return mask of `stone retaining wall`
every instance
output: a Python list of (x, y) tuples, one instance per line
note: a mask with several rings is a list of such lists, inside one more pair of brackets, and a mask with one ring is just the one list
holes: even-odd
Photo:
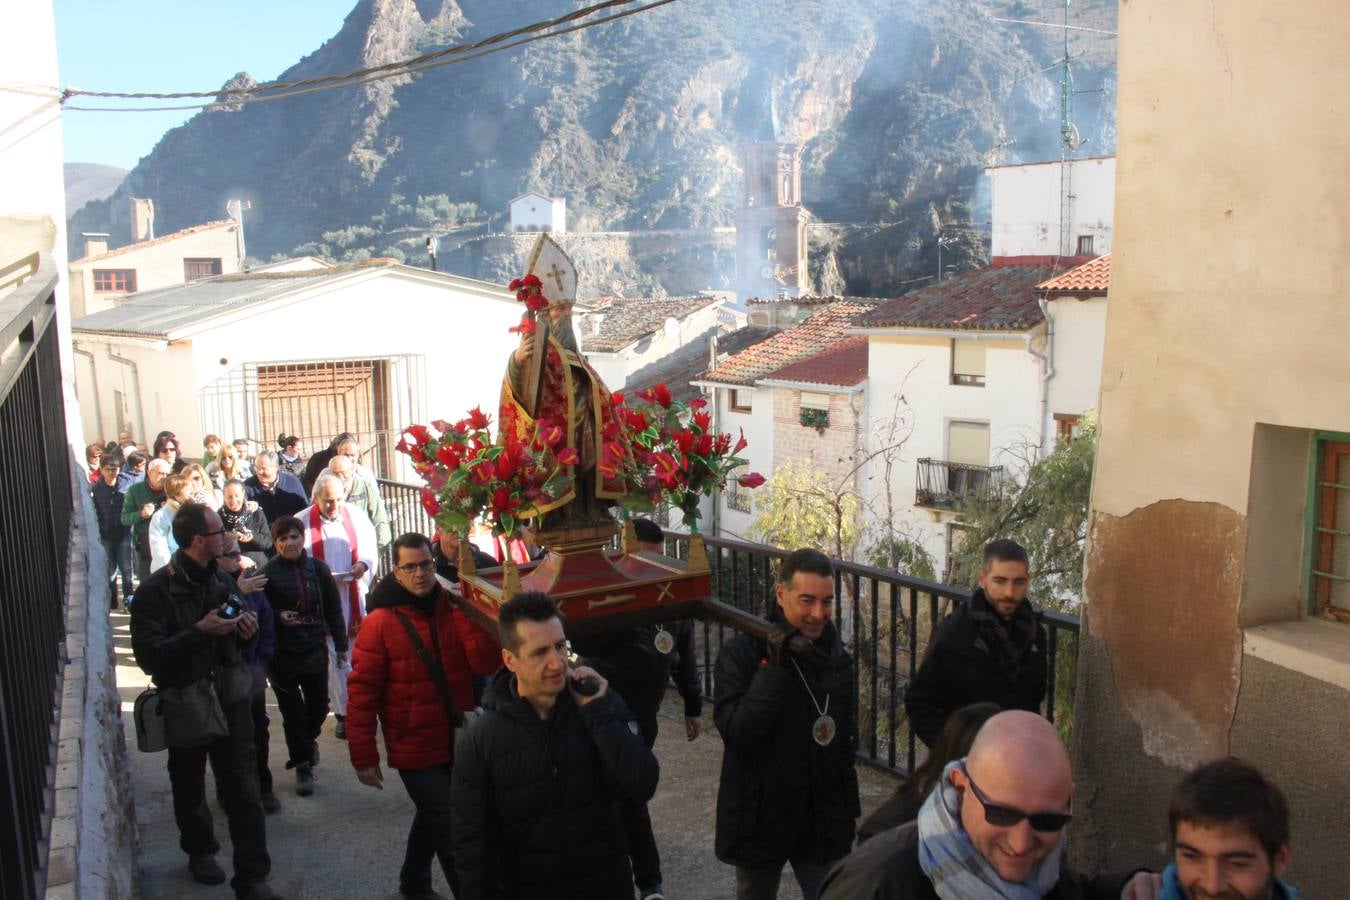
[(51, 823), (47, 872), (47, 898), (101, 898), (120, 900), (133, 898), (132, 874), (136, 835), (119, 695), (117, 691), (109, 617), (109, 583), (104, 577), (106, 561), (83, 471), (71, 458), (78, 507), (72, 521), (66, 613), (66, 661), (63, 678), (55, 782), (54, 815)]

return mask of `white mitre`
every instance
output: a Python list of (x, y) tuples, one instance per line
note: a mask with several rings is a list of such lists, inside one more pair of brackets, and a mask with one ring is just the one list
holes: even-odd
[(526, 272), (539, 278), (542, 284), (542, 292), (551, 304), (561, 302), (574, 303), (576, 299), (577, 279), (576, 269), (572, 261), (559, 245), (547, 234), (539, 235), (529, 256)]

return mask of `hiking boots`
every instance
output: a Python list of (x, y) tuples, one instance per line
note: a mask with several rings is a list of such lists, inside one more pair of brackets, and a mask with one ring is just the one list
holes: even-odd
[(311, 764), (305, 763), (296, 766), (296, 793), (300, 796), (308, 796), (313, 794), (315, 780)]
[(345, 717), (339, 716), (338, 715), (335, 730), (335, 737), (340, 740), (347, 740), (347, 735), (345, 725)]
[(200, 883), (210, 885), (216, 885), (224, 883), (226, 879), (226, 874), (215, 858), (215, 854), (194, 854), (189, 857), (188, 867), (193, 879)]

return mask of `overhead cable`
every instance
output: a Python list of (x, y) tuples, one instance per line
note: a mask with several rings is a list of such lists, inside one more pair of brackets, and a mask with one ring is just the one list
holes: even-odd
[[(471, 60), (548, 38), (560, 36), (617, 20), (675, 2), (675, 0), (651, 0), (638, 6), (577, 24), (568, 24), (607, 8), (632, 4), (638, 0), (605, 0), (555, 19), (522, 27), (467, 44), (455, 45), (432, 53), (338, 75), (330, 75), (289, 82), (271, 82), (240, 89), (219, 89), (208, 92), (107, 92), (68, 88), (63, 93), (63, 109), (78, 111), (120, 112), (150, 112), (233, 107), (359, 85)], [(79, 96), (110, 99), (160, 99), (215, 98), (211, 102), (153, 107), (121, 107), (75, 106), (64, 102)]]

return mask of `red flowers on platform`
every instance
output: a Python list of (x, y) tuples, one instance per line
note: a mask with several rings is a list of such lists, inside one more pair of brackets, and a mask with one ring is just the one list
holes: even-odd
[(571, 485), (571, 477), (563, 473), (564, 458), (575, 458), (576, 450), (569, 448), (554, 449), (538, 432), (530, 443), (509, 438), (500, 445), (492, 441), (490, 417), (477, 408), (454, 424), (439, 420), (432, 425), (438, 435), (425, 425), (408, 426), (395, 448), (412, 458), (415, 470), (428, 482), (421, 495), (422, 506), (440, 527), (462, 533), (474, 519), (484, 516), (492, 523), (494, 533), (513, 537), (519, 530), (522, 513), (562, 496)]

